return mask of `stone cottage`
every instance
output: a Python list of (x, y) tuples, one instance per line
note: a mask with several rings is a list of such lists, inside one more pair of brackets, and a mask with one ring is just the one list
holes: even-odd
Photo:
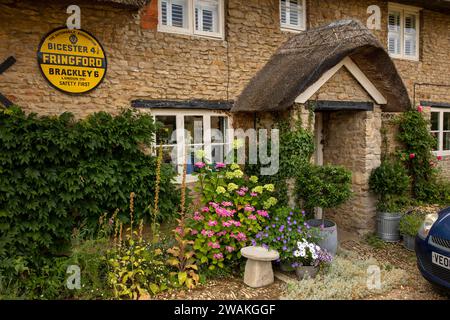
[[(153, 114), (168, 130), (185, 129), (192, 131), (199, 126), (204, 133), (202, 141), (194, 141), (192, 145), (206, 150), (210, 158), (220, 157), (225, 152), (229, 139), (219, 141), (207, 133), (212, 129), (270, 127), (280, 114), (296, 117), (308, 117), (307, 105), (313, 103), (315, 107), (314, 126), (317, 150), (314, 160), (319, 164), (341, 164), (352, 170), (354, 198), (342, 207), (329, 213), (341, 227), (356, 229), (360, 234), (374, 228), (375, 200), (367, 188), (370, 171), (381, 163), (381, 127), (389, 128), (388, 135), (393, 140), (394, 132), (388, 123), (392, 115), (417, 105), (423, 105), (432, 122), (431, 130), (437, 139), (436, 155), (444, 157), (440, 164), (444, 178), (450, 176), (450, 2), (440, 0), (416, 1), (352, 0), (165, 0), (28, 1), (0, 0), (0, 103), (4, 105), (15, 104), (22, 106), (26, 111), (46, 115), (70, 111), (80, 118), (97, 111), (116, 113), (122, 108), (133, 107)], [(81, 28), (94, 36), (101, 44), (107, 60), (107, 69), (104, 79), (94, 90), (81, 94), (68, 94), (53, 88), (40, 72), (36, 55), (40, 43), (49, 32), (66, 24), (68, 5), (77, 4), (81, 10)], [(179, 149), (183, 136), (165, 140), (165, 150)]]

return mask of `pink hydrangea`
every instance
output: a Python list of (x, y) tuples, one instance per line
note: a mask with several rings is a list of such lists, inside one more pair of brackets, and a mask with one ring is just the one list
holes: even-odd
[(214, 231), (210, 230), (205, 230), (204, 228), (201, 232), (202, 235), (205, 236), (209, 237), (210, 238), (215, 235)]
[(247, 237), (246, 236), (243, 232), (239, 232), (237, 235), (233, 233), (229, 236), (232, 237), (239, 241), (246, 241)]
[(257, 197), (258, 195), (259, 194), (255, 192), (251, 192), (250, 195), (252, 197)]
[(259, 210), (257, 211), (258, 215), (259, 215), (263, 217), (268, 217), (268, 212), (264, 210)]
[(223, 259), (223, 254), (221, 253), (217, 253), (213, 255), (213, 258), (217, 260)]
[(194, 163), (194, 166), (201, 169), (201, 168), (205, 167), (205, 163), (203, 162), (198, 162)]
[(258, 218), (254, 215), (252, 214), (247, 217), (251, 220), (255, 220)]
[(211, 220), (208, 222), (208, 226), (216, 226), (217, 225), (217, 221), (213, 220)]
[(233, 206), (233, 203), (228, 201), (224, 201), (220, 204), (222, 204), (222, 206), (226, 207)]
[(241, 226), (241, 222), (237, 221), (233, 221), (233, 223), (236, 227), (240, 227)]
[(215, 164), (215, 168), (218, 169), (225, 168), (226, 166), (224, 163), (220, 162), (219, 162)]
[(209, 241), (208, 246), (214, 249), (218, 249), (220, 248), (220, 244), (216, 242), (210, 242)]
[(198, 231), (194, 229), (195, 230), (191, 230), (190, 234), (193, 235), (197, 235), (198, 233)]
[(249, 190), (247, 187), (241, 187), (240, 190), (246, 192)]
[(224, 230), (215, 234), (217, 235), (215, 236), (220, 236), (218, 237), (223, 236), (227, 234), (227, 232), (228, 231)]
[(235, 192), (240, 196), (245, 196), (246, 192), (242, 190), (239, 190)]
[(244, 211), (251, 212), (255, 211), (255, 208), (254, 207), (249, 205), (245, 205), (244, 210)]
[(197, 212), (195, 212), (194, 215), (193, 219), (196, 221), (200, 221), (204, 219), (204, 217)]
[(228, 220), (230, 221), (226, 221), (222, 222), (222, 226), (225, 227), (229, 227), (233, 225), (233, 221), (232, 223), (233, 220)]
[(217, 209), (216, 207), (216, 212), (218, 216), (225, 217), (229, 217), (233, 216), (234, 212), (227, 210), (224, 208), (218, 207)]
[(204, 207), (200, 210), (203, 212), (209, 212), (210, 211), (209, 207)]
[(231, 253), (232, 252), (236, 249), (235, 248), (231, 246), (226, 246), (226, 250)]

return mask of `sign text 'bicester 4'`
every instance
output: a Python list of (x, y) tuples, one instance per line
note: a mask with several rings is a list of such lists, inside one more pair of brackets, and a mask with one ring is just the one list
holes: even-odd
[(106, 57), (103, 49), (99, 42), (91, 35), (85, 31), (77, 29), (69, 29), (64, 28), (51, 31), (42, 41), (38, 50), (38, 62), (43, 75), (50, 83), (54, 87), (64, 92), (76, 94), (87, 92), (97, 87), (101, 82), (106, 74), (107, 64)]

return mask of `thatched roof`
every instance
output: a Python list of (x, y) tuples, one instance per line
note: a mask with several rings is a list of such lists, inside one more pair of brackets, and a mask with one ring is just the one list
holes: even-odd
[(385, 111), (404, 111), (410, 106), (410, 100), (404, 84), (398, 73), (394, 64), (384, 47), (370, 31), (360, 21), (348, 20), (341, 20), (328, 25), (310, 30), (295, 36), (282, 45), (275, 53), (268, 62), (253, 78), (238, 98), (231, 112), (248, 112), (281, 110), (289, 108), (300, 94), (319, 79), (323, 74), (348, 56), (350, 57), (387, 100), (387, 105), (383, 106)]
[(114, 3), (130, 7), (135, 8), (139, 8), (146, 4), (147, 0), (96, 0), (94, 1), (101, 2), (105, 2)]
[(396, 0), (395, 2), (401, 3), (403, 4), (415, 6), (435, 11), (447, 14), (450, 14), (450, 0)]

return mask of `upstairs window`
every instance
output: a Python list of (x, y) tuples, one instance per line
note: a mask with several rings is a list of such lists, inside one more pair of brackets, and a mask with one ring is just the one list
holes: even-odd
[(224, 31), (224, 13), (223, 0), (159, 0), (159, 19), (158, 30), (164, 32), (178, 33), (185, 34), (219, 38), (223, 39)]
[(436, 138), (435, 151), (439, 155), (450, 155), (450, 109), (446, 108), (431, 108), (431, 133)]
[(305, 30), (306, 28), (305, 0), (280, 0), (280, 21), (281, 29), (297, 31)]
[(390, 55), (395, 58), (414, 60), (419, 60), (419, 9), (412, 7), (389, 4), (388, 25), (388, 50)]

